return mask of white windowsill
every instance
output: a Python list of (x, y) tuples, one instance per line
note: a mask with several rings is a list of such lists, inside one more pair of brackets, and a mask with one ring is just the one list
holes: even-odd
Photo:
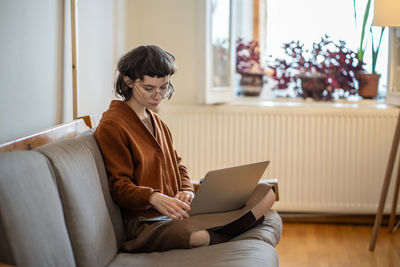
[(362, 99), (346, 100), (346, 99), (327, 101), (316, 101), (312, 99), (290, 98), (270, 97), (272, 98), (248, 97), (242, 97), (244, 96), (236, 98), (233, 102), (227, 104), (233, 106), (242, 106), (275, 107), (293, 107), (297, 108), (301, 107), (310, 108), (333, 108), (362, 109), (395, 109), (394, 105), (386, 104), (384, 100), (366, 99)]

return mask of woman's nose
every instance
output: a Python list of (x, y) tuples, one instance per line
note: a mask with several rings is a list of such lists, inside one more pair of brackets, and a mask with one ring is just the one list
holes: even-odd
[(154, 98), (158, 100), (158, 99), (162, 99), (161, 92), (157, 90), (156, 90), (155, 94), (153, 96)]

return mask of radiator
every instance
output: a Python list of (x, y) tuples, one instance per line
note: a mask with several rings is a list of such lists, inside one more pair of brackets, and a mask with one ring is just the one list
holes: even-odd
[[(376, 212), (393, 136), (398, 109), (381, 104), (376, 105), (342, 104), (320, 104), (316, 103), (307, 105), (296, 103), (275, 104), (271, 102), (265, 102), (260, 105), (180, 106), (170, 105), (162, 108), (160, 113), (172, 132), (175, 147), (186, 165), (193, 180), (202, 179), (208, 170), (266, 160), (270, 160), (270, 165), (262, 178), (267, 179), (277, 178), (279, 183), (280, 200), (274, 206), (278, 211), (299, 212), (319, 212), (361, 214), (371, 214)], [(394, 177), (385, 209), (385, 213), (389, 213), (393, 195)]]

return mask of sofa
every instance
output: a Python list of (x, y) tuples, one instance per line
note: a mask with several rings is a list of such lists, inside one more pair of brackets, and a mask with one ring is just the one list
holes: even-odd
[(275, 247), (281, 238), (282, 220), (275, 210), (267, 213), (263, 223), (225, 243), (191, 249), (178, 249), (164, 252), (142, 253), (133, 254), (120, 252), (120, 248), (125, 239), (124, 227), (120, 209), (113, 201), (108, 189), (106, 172), (101, 154), (91, 129), (76, 137), (61, 140), (30, 150), (6, 152), (0, 153), (0, 265), (33, 266), (181, 266), (279, 266), (279, 260)]

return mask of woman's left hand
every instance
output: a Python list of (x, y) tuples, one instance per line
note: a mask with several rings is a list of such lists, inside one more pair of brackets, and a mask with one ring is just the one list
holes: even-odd
[(190, 204), (194, 197), (194, 193), (190, 191), (180, 191), (175, 195), (175, 199), (176, 198), (188, 204)]

